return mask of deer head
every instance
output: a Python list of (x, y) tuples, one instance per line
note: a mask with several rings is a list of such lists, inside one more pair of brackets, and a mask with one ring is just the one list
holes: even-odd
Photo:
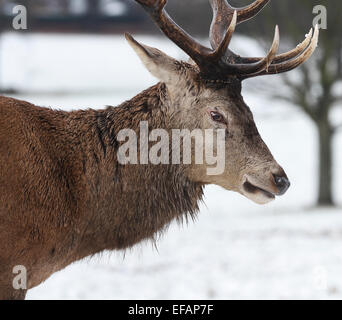
[(166, 0), (137, 0), (150, 15), (165, 35), (189, 55), (191, 63), (180, 62), (168, 56), (157, 49), (141, 44), (126, 33), (126, 38), (150, 72), (166, 85), (168, 94), (165, 104), (175, 127), (209, 129), (224, 129), (226, 133), (225, 139), (226, 157), (224, 174), (208, 176), (203, 165), (194, 165), (186, 172), (192, 181), (206, 184), (213, 183), (242, 194), (257, 203), (264, 204), (285, 193), (290, 185), (289, 181), (284, 171), (275, 160), (260, 136), (254, 122), (252, 113), (244, 101), (241, 92), (241, 82), (248, 78), (264, 75), (270, 75), (289, 71), (297, 67), (309, 58), (317, 47), (319, 31), (317, 27), (306, 36), (305, 40), (293, 50), (277, 55), (279, 44), (279, 31), (276, 25), (272, 47), (264, 58), (244, 58), (232, 52), (228, 47), (237, 24), (256, 16), (270, 0), (258, 0), (246, 7), (238, 9), (232, 7), (224, 0), (210, 0), (213, 11), (213, 19), (210, 31), (211, 48), (207, 48), (196, 41), (176, 24), (165, 11)]

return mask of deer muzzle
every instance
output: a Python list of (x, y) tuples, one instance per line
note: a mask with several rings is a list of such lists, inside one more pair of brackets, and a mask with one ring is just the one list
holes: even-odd
[(245, 174), (243, 178), (242, 190), (241, 193), (248, 198), (255, 202), (259, 204), (265, 204), (274, 200), (276, 196), (281, 196), (286, 193), (290, 186), (290, 182), (284, 171), (282, 169), (278, 169), (275, 173), (270, 172), (269, 174), (255, 175), (257, 174)]

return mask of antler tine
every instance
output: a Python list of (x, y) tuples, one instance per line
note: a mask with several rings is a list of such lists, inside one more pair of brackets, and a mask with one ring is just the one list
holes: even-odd
[[(296, 57), (300, 54), (307, 48), (311, 41), (313, 33), (313, 29), (311, 28), (309, 33), (306, 36), (304, 41), (297, 45), (297, 47), (292, 50), (282, 54), (277, 55), (274, 59), (272, 63), (273, 64), (277, 64), (292, 59)], [(263, 59), (264, 58), (257, 57), (259, 58), (245, 58), (241, 57), (240, 60), (241, 63), (252, 63), (257, 62)]]
[(171, 40), (179, 47), (183, 50), (200, 66), (205, 64), (206, 59), (213, 51), (203, 46), (199, 43), (175, 23), (165, 10), (165, 7), (167, 3), (167, 0), (136, 0), (151, 16), (155, 22), (167, 37)]
[(223, 36), (229, 25), (232, 19), (234, 11), (231, 6), (228, 5), (225, 0), (209, 0), (213, 11), (213, 18), (210, 29), (210, 40), (212, 48), (215, 49), (219, 47), (222, 41)]
[(233, 17), (230, 24), (229, 28), (228, 28), (224, 37), (220, 44), (217, 48), (209, 57), (210, 58), (217, 61), (221, 59), (225, 54), (226, 53), (230, 42), (234, 33), (236, 27), (237, 21), (237, 11), (234, 11)]
[(256, 0), (251, 4), (243, 8), (239, 9), (238, 14), (238, 24), (250, 19), (254, 17), (267, 5), (270, 0)]
[(256, 0), (251, 4), (245, 7), (241, 8), (235, 8), (230, 5), (226, 0), (210, 0), (210, 3), (213, 10), (213, 19), (210, 30), (210, 39), (212, 47), (216, 49), (221, 43), (226, 30), (231, 22), (233, 15), (236, 10), (237, 13), (237, 24), (245, 21), (257, 15), (267, 4), (271, 0)]
[(297, 45), (297, 47), (292, 50), (285, 53), (279, 55), (274, 58), (273, 64), (285, 62), (286, 61), (292, 59), (296, 57), (306, 49), (310, 43), (312, 38), (313, 33), (313, 29), (311, 28), (309, 32), (306, 36), (304, 41)]
[(310, 58), (317, 47), (318, 45), (319, 34), (319, 30), (318, 25), (316, 25), (314, 34), (312, 38), (311, 43), (303, 53), (296, 58), (288, 61), (270, 66), (270, 68), (267, 72), (266, 74), (273, 74), (286, 72), (291, 70), (297, 67), (303, 63)]
[(274, 39), (271, 48), (266, 57), (259, 61), (254, 63), (248, 64), (232, 64), (227, 65), (227, 67), (237, 74), (240, 78), (244, 78), (251, 74), (257, 74), (263, 71), (268, 69), (276, 55), (277, 52), (279, 48), (279, 29), (276, 25), (275, 30)]
[(318, 24), (317, 26), (316, 24), (314, 33), (310, 44), (300, 55), (295, 58), (291, 60), (287, 60), (284, 62), (270, 65), (268, 69), (261, 72), (244, 76), (243, 75), (243, 79), (244, 79), (261, 75), (267, 75), (283, 73), (294, 69), (305, 62), (307, 60), (311, 57), (316, 48), (318, 44), (319, 35), (319, 31)]

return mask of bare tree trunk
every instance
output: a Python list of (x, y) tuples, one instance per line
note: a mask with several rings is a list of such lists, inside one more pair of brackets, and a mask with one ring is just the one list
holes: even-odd
[(333, 131), (329, 124), (328, 119), (320, 121), (318, 124), (319, 138), (319, 157), (320, 161), (319, 166), (319, 177), (320, 181), (319, 186), (319, 194), (318, 205), (327, 206), (332, 206), (334, 205), (332, 197), (332, 145)]

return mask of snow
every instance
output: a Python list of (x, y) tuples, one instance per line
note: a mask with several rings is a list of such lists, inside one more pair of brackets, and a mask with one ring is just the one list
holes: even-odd
[[(258, 206), (239, 195), (214, 186), (206, 187), (205, 198), (196, 222), (181, 226), (173, 223), (157, 244), (158, 250), (149, 242), (143, 243), (128, 251), (106, 253), (78, 262), (55, 274), (40, 286), (29, 291), (27, 299), (326, 299), (342, 299), (342, 209), (314, 208), (317, 190), (316, 130), (310, 120), (292, 106), (279, 101), (272, 100), (252, 89), (256, 84), (260, 89), (264, 84), (277, 87), (278, 83), (273, 76), (265, 80), (252, 80), (246, 83), (244, 94), (246, 102), (251, 106), (261, 134), (279, 163), (283, 165), (290, 178), (292, 185), (288, 193), (267, 206)], [(106, 105), (116, 105), (156, 82), (144, 69), (122, 37), (96, 36), (32, 35), (5, 34), (1, 42), (1, 80), (4, 85), (25, 91), (16, 97), (41, 105), (69, 110), (77, 108), (100, 108)], [(342, 138), (340, 134), (335, 140), (334, 182), (335, 198), (342, 204), (342, 183), (337, 177), (342, 177)], [(150, 45), (155, 45), (178, 59), (185, 56), (169, 42), (147, 37), (137, 38)], [(256, 47), (254, 42), (242, 38), (235, 40), (234, 45), (245, 48), (247, 53)]]

